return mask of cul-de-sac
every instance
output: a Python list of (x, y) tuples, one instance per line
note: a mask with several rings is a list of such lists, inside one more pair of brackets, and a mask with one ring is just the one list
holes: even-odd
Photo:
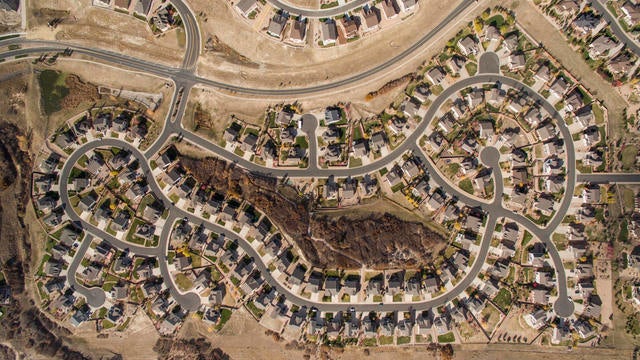
[(640, 0), (0, 0), (0, 359), (532, 359), (636, 359), (640, 352)]

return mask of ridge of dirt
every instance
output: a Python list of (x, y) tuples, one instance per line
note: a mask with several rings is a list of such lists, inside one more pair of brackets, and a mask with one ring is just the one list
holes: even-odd
[(277, 179), (260, 174), (248, 172), (221, 159), (209, 157), (202, 159), (181, 155), (181, 163), (199, 182), (210, 185), (217, 190), (247, 200), (264, 213), (298, 245), (307, 260), (316, 267), (359, 268), (365, 266), (380, 269), (401, 266), (419, 266), (428, 264), (445, 239), (419, 222), (405, 221), (391, 214), (374, 214), (358, 219), (313, 214), (310, 198), (287, 194), (291, 189), (278, 183)]

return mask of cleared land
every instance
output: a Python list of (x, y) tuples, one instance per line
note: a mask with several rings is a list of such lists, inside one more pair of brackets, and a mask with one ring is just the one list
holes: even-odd
[[(415, 42), (428, 31), (428, 28), (439, 23), (458, 3), (431, 0), (421, 4), (419, 10), (400, 24), (346, 45), (324, 49), (306, 48), (302, 49), (284, 46), (258, 33), (236, 13), (229, 3), (196, 0), (192, 4), (195, 13), (205, 12), (206, 22), (200, 22), (205, 41), (209, 34), (215, 34), (222, 43), (229, 45), (239, 54), (247, 58), (254, 64), (247, 66), (235, 64), (233, 59), (216, 53), (204, 54), (200, 59), (199, 73), (222, 80), (257, 87), (290, 87), (305, 86), (337, 79), (356, 73), (380, 63), (398, 53)], [(382, 80), (363, 90), (348, 99), (364, 98), (367, 92), (376, 89), (389, 80), (412, 71), (425, 59), (436, 54), (445, 43), (458, 29), (458, 22), (452, 23), (442, 36), (434, 38), (427, 46), (430, 52), (418, 51), (415, 56), (404, 64), (400, 64), (384, 74)], [(225, 31), (230, 27), (235, 28), (233, 32)], [(345, 99), (343, 90), (340, 98)]]
[[(33, 0), (27, 5), (29, 30), (28, 37), (38, 39), (54, 39), (112, 50), (121, 53), (172, 65), (179, 65), (183, 56), (176, 31), (170, 31), (159, 37), (155, 37), (146, 23), (130, 15), (96, 7), (91, 5), (91, 0)], [(55, 18), (63, 19), (62, 23), (52, 30), (46, 24)]]

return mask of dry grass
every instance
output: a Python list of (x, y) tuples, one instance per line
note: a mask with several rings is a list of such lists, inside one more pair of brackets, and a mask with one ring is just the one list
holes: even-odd
[(365, 205), (353, 206), (345, 209), (333, 210), (327, 210), (319, 211), (318, 214), (338, 217), (343, 216), (354, 219), (363, 219), (368, 217), (373, 214), (387, 213), (391, 214), (404, 221), (418, 222), (423, 224), (432, 230), (446, 237), (447, 235), (446, 230), (436, 223), (417, 213), (408, 210), (384, 198), (381, 198)]
[(582, 58), (580, 53), (571, 48), (560, 33), (545, 17), (541, 15), (532, 2), (528, 1), (513, 1), (513, 7), (519, 22), (537, 41), (543, 41), (545, 48), (555, 57), (587, 88), (599, 99), (603, 100), (606, 105), (608, 112), (610, 131), (613, 140), (621, 137), (624, 133), (623, 110), (628, 106), (623, 98), (614, 90), (612, 86), (594, 72)]
[[(41, 39), (56, 39), (85, 45), (96, 46), (133, 56), (144, 58), (150, 58), (154, 61), (172, 65), (179, 65), (183, 57), (175, 31), (171, 31), (160, 37), (155, 37), (146, 23), (132, 16), (114, 11), (91, 6), (91, 0), (39, 0), (30, 2), (28, 18), (30, 26), (29, 37)], [(48, 15), (52, 10), (69, 12), (67, 16), (57, 15), (66, 19), (56, 29), (50, 30), (45, 23), (55, 17)], [(101, 40), (96, 42), (96, 38)]]

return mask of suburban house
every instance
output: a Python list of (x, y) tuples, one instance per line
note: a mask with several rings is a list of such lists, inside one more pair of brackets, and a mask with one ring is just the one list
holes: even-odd
[(303, 20), (294, 20), (290, 29), (289, 38), (292, 42), (297, 43), (304, 44), (306, 35), (306, 29), (307, 23)]
[(248, 18), (251, 13), (256, 11), (258, 9), (258, 5), (257, 0), (241, 0), (236, 3), (235, 8), (246, 18)]
[(629, 27), (634, 27), (640, 23), (640, 2), (633, 0), (626, 0), (620, 8), (624, 15), (623, 18)]
[(402, 11), (407, 12), (412, 11), (415, 7), (417, 3), (417, 0), (400, 0), (399, 4), (402, 10)]
[(571, 24), (571, 26), (579, 35), (584, 36), (590, 36), (594, 35), (600, 31), (605, 25), (606, 27), (606, 22), (602, 18), (598, 16), (593, 13), (589, 12), (580, 14)]
[(276, 14), (270, 21), (267, 29), (267, 33), (272, 36), (278, 38), (282, 37), (281, 36), (288, 19), (284, 16), (280, 14)]
[(427, 72), (426, 75), (427, 80), (429, 80), (432, 84), (436, 85), (440, 83), (445, 79), (446, 73), (439, 67), (434, 67)]
[(469, 35), (457, 41), (457, 46), (463, 55), (467, 56), (472, 55), (476, 55), (478, 52), (478, 45), (475, 39), (470, 35)]
[(391, 19), (396, 17), (400, 11), (398, 6), (396, 0), (383, 0), (380, 4), (387, 19)]
[(379, 9), (375, 7), (368, 8), (368, 7), (363, 10), (363, 16), (366, 27), (366, 31), (378, 30), (381, 17), (381, 13)]
[(346, 16), (342, 18), (342, 26), (344, 30), (344, 34), (347, 39), (352, 39), (358, 36), (358, 31), (359, 25), (353, 17), (350, 17)]
[(593, 59), (597, 59), (603, 57), (610, 57), (614, 55), (617, 51), (621, 49), (618, 43), (611, 38), (605, 35), (603, 35), (598, 37), (588, 46), (589, 48), (588, 52), (590, 57)]
[(337, 27), (334, 21), (329, 19), (321, 23), (322, 41), (322, 46), (327, 46), (336, 43), (337, 37)]

